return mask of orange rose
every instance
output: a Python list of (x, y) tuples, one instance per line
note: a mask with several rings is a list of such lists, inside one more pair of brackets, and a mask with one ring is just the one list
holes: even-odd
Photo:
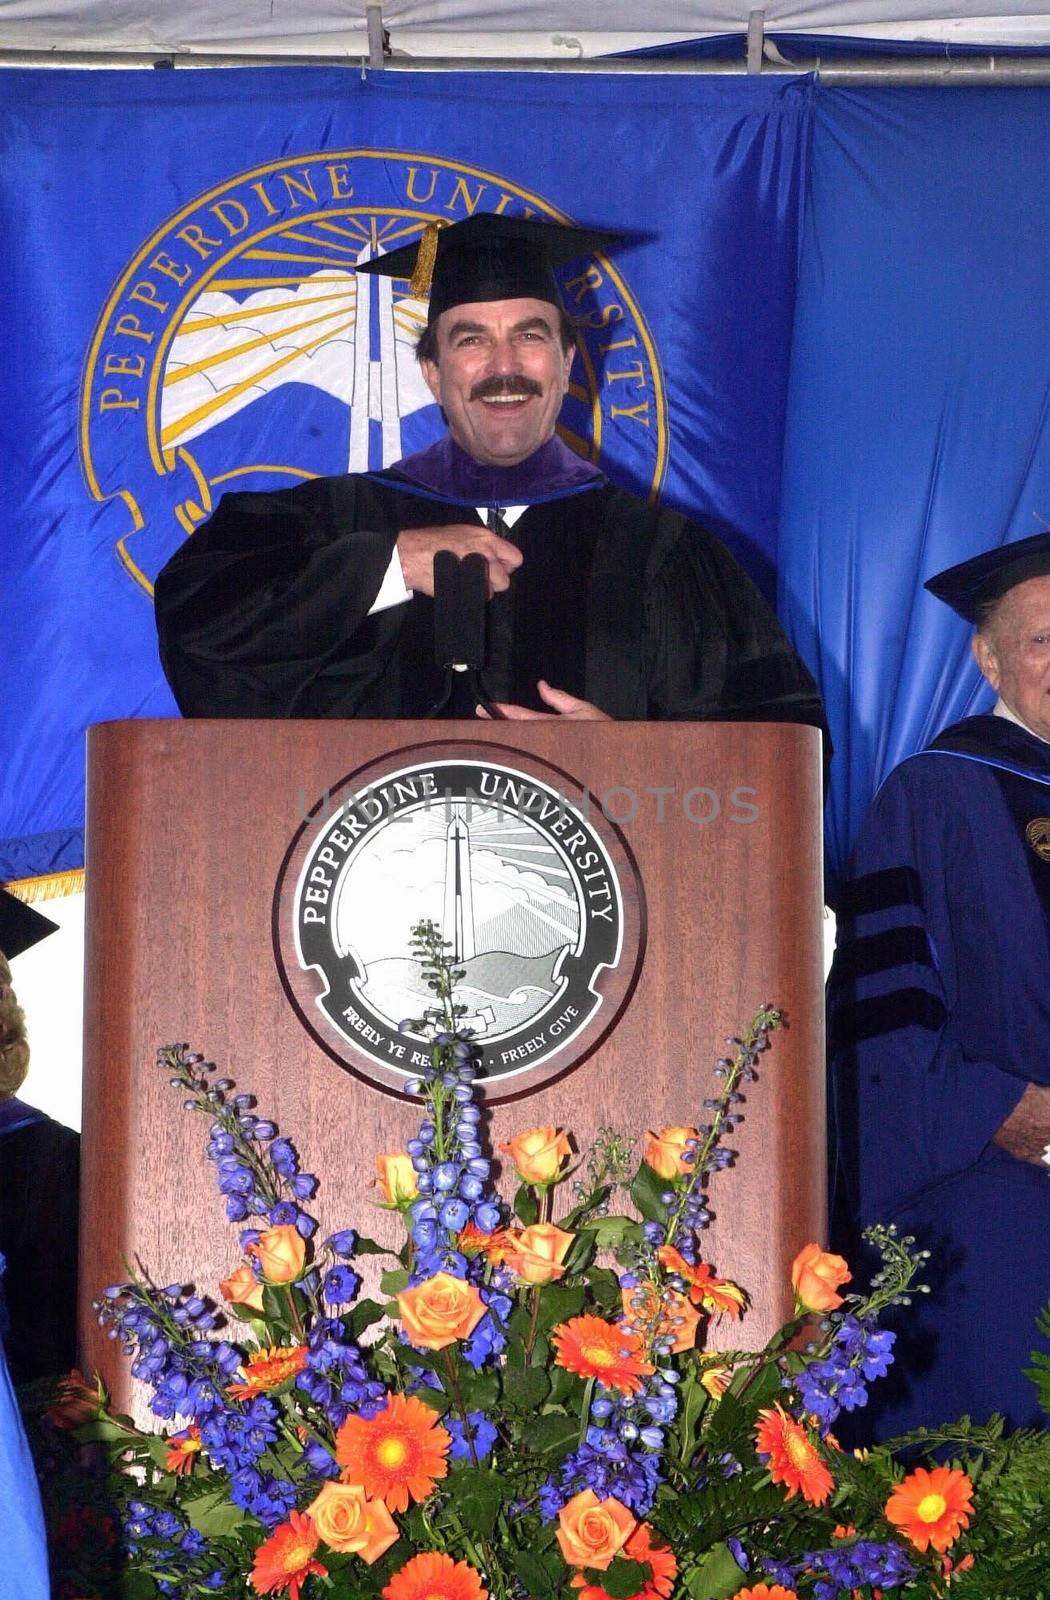
[(629, 1509), (612, 1496), (599, 1502), (593, 1490), (587, 1488), (575, 1496), (559, 1511), (559, 1526), (556, 1536), (566, 1564), (606, 1571), (638, 1525), (637, 1519)]
[(267, 1283), (283, 1285), (295, 1282), (303, 1275), (306, 1251), (305, 1241), (292, 1224), (280, 1224), (264, 1230), (257, 1241), (247, 1247), (246, 1254), (258, 1261), (263, 1278)]
[(227, 1279), (220, 1282), (219, 1288), (224, 1298), (231, 1303), (243, 1305), (257, 1311), (262, 1312), (264, 1307), (262, 1286), (249, 1264), (244, 1263)]
[(523, 1182), (534, 1185), (550, 1183), (556, 1178), (561, 1167), (572, 1156), (566, 1133), (553, 1127), (537, 1127), (520, 1133), (498, 1148), (509, 1153)]
[(374, 1563), (399, 1537), (397, 1526), (383, 1501), (367, 1498), (361, 1485), (330, 1481), (325, 1483), (316, 1499), (306, 1510), (322, 1540), (335, 1552), (356, 1554), (368, 1564)]
[(835, 1291), (840, 1285), (850, 1281), (851, 1273), (845, 1260), (840, 1256), (823, 1251), (815, 1242), (803, 1247), (794, 1260), (791, 1270), (791, 1281), (800, 1308), (813, 1312), (828, 1312), (843, 1304), (843, 1297)]
[(503, 1250), (503, 1259), (513, 1272), (525, 1282), (535, 1285), (545, 1284), (561, 1276), (564, 1271), (564, 1262), (576, 1236), (549, 1223), (539, 1223), (507, 1235)]
[(100, 1401), (97, 1389), (90, 1386), (77, 1368), (73, 1368), (56, 1386), (54, 1398), (46, 1413), (47, 1419), (59, 1428), (72, 1430), (99, 1417)]
[(418, 1179), (410, 1156), (404, 1152), (391, 1152), (377, 1155), (375, 1161), (377, 1176), (376, 1182), (386, 1204), (397, 1206), (418, 1196)]
[(658, 1135), (650, 1131), (644, 1153), (644, 1161), (660, 1175), (664, 1180), (691, 1174), (695, 1168), (693, 1164), (683, 1162), (682, 1158), (687, 1140), (696, 1140), (700, 1137), (694, 1127), (672, 1126), (663, 1128)]
[(402, 1291), (397, 1298), (402, 1325), (410, 1342), (423, 1349), (440, 1350), (457, 1341), (468, 1338), (487, 1311), (476, 1287), (445, 1272), (439, 1272), (419, 1285)]
[[(683, 1293), (665, 1288), (660, 1295), (649, 1282), (630, 1288), (623, 1288), (621, 1292), (626, 1325), (640, 1335), (652, 1334), (659, 1337), (672, 1337), (674, 1341), (670, 1353), (676, 1354), (694, 1348), (700, 1315)], [(658, 1326), (650, 1326), (659, 1313)], [(644, 1297), (644, 1304), (635, 1304)]]

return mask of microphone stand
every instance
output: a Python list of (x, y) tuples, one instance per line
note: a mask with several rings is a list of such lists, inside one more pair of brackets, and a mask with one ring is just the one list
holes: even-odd
[(443, 692), (427, 715), (429, 720), (473, 717), (479, 703), (493, 720), (506, 720), (505, 714), (489, 700), (481, 676), (485, 658), (485, 609), (487, 597), (487, 565), (483, 556), (475, 552), (461, 560), (450, 550), (440, 550), (434, 557), (434, 606), (435, 662), (445, 675)]

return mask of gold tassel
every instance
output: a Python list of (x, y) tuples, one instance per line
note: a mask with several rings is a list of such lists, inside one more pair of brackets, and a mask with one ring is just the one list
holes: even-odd
[(443, 219), (426, 223), (418, 246), (415, 266), (411, 280), (409, 293), (412, 298), (421, 299), (427, 298), (430, 293), (437, 252), (439, 230), (448, 225)]
[(84, 892), (85, 886), (85, 869), (73, 869), (68, 871), (52, 873), (8, 882), (1, 886), (9, 893), (28, 904), (39, 901), (46, 901)]

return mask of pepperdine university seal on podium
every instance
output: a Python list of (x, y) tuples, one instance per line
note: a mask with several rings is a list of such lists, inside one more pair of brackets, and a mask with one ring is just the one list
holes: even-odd
[(513, 1099), (573, 1070), (609, 1033), (630, 997), (644, 956), (645, 899), (633, 857), (622, 835), (578, 780), (529, 754), (490, 744), (442, 741), (390, 753), (343, 778), (315, 803), (289, 847), (274, 894), (274, 950), (285, 991), (305, 1027), (335, 1061), (380, 1089), (398, 1094), (426, 1059), (422, 1038), (404, 1024), (421, 1016), (433, 998), (410, 947), (412, 926), (427, 918), (439, 928), (462, 975), (453, 996), (485, 1052), (487, 1099)]

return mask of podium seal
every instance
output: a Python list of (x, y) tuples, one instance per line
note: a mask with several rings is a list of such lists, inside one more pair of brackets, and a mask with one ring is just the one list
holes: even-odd
[(437, 926), (461, 975), (453, 997), (485, 1055), (484, 1093), (489, 1100), (515, 1099), (574, 1069), (614, 1026), (636, 983), (644, 948), (644, 895), (632, 855), (621, 833), (578, 781), (531, 755), (494, 745), (457, 741), (396, 751), (347, 775), (316, 803), (288, 849), (274, 896), (274, 943), (282, 983), (302, 1022), (329, 1056), (376, 1087), (397, 1094), (427, 1060), (423, 1038), (404, 1024), (421, 1016), (433, 998), (410, 948), (411, 928), (425, 918)]

